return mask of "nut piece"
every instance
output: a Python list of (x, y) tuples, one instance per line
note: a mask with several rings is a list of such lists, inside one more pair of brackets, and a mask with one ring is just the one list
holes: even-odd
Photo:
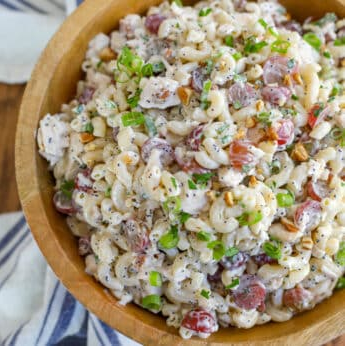
[(284, 83), (286, 86), (290, 86), (292, 85), (291, 76), (288, 74), (287, 73), (284, 77)]
[(340, 67), (345, 67), (345, 58), (344, 57), (339, 59), (339, 63)]
[(100, 51), (99, 56), (100, 59), (105, 62), (110, 62), (108, 61), (115, 60), (117, 58), (117, 54), (109, 47), (105, 47)]
[(190, 88), (186, 87), (183, 87), (181, 86), (177, 88), (177, 91), (179, 98), (183, 104), (183, 105), (188, 106), (193, 92), (192, 91)]
[(291, 154), (291, 157), (295, 160), (302, 162), (307, 161), (309, 157), (308, 153), (303, 144), (299, 142), (300, 143), (296, 143), (293, 150)]
[(80, 141), (84, 144), (88, 143), (94, 140), (94, 138), (95, 138), (93, 134), (86, 132), (82, 132), (84, 133), (80, 133), (79, 138), (80, 136)]
[(299, 73), (294, 73), (293, 76), (294, 81), (300, 85), (303, 85), (303, 82), (301, 77)]
[(293, 222), (286, 218), (282, 217), (280, 220), (281, 224), (290, 232), (295, 232), (295, 233), (299, 231), (299, 229), (295, 226)]
[(236, 134), (234, 138), (235, 140), (239, 140), (245, 138), (246, 134), (245, 130), (241, 128), (240, 128)]
[(266, 135), (267, 139), (272, 140), (278, 140), (278, 135), (274, 128), (273, 127), (269, 127), (266, 132)]
[(250, 178), (249, 182), (249, 186), (251, 187), (255, 187), (257, 185), (257, 181), (256, 177), (252, 175)]
[(257, 100), (255, 106), (257, 111), (260, 112), (262, 109), (263, 111), (264, 105), (264, 104), (263, 100)]
[(256, 124), (255, 118), (253, 117), (248, 117), (246, 120), (245, 126), (248, 128), (253, 128)]
[(303, 237), (301, 241), (301, 245), (304, 250), (311, 250), (313, 247), (313, 243), (312, 239), (308, 236), (304, 236), (306, 237)]
[(208, 192), (207, 190), (206, 195), (210, 202), (212, 202), (216, 200), (216, 196), (215, 191), (211, 190), (209, 191)]
[(232, 207), (234, 205), (233, 201), (233, 197), (232, 192), (228, 191), (224, 193), (224, 199), (226, 203), (229, 207)]

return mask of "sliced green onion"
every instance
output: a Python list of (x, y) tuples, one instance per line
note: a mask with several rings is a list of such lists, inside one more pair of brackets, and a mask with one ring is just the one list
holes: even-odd
[(181, 212), (180, 215), (180, 221), (183, 225), (191, 216), (191, 214), (185, 212)]
[(123, 126), (136, 126), (144, 124), (145, 120), (145, 117), (143, 113), (139, 112), (132, 111), (125, 114), (121, 116)]
[(203, 231), (201, 231), (196, 234), (198, 235), (196, 235), (198, 240), (203, 241), (209, 241), (211, 238), (211, 234), (207, 232)]
[(183, 4), (181, 0), (173, 0), (172, 2), (176, 4), (177, 6), (182, 7), (183, 7)]
[(181, 201), (180, 197), (176, 196), (171, 196), (173, 197), (169, 197), (163, 204), (163, 207), (166, 212), (168, 212), (179, 213), (181, 209)]
[(343, 240), (339, 245), (339, 249), (335, 257), (335, 261), (341, 266), (345, 266), (345, 243)]
[(217, 133), (220, 134), (221, 134), (227, 129), (228, 129), (229, 126), (226, 122), (225, 124), (217, 129)]
[(201, 296), (207, 299), (211, 298), (210, 297), (210, 291), (203, 289), (200, 293)]
[(304, 40), (315, 49), (318, 51), (319, 51), (322, 44), (321, 40), (313, 33), (311, 32), (304, 34), (303, 37)]
[(242, 106), (241, 102), (238, 100), (233, 103), (233, 107), (234, 109), (239, 110)]
[(106, 100), (104, 104), (105, 104), (105, 106), (109, 109), (115, 109), (116, 107), (116, 103), (114, 101), (110, 100)]
[(188, 183), (188, 185), (189, 189), (196, 190), (197, 188), (196, 184), (191, 180), (189, 178)]
[(273, 259), (279, 260), (280, 259), (282, 255), (281, 250), (281, 244), (278, 242), (274, 242), (278, 245), (274, 245), (276, 244), (270, 242), (266, 242), (263, 246), (263, 249), (266, 254), (267, 255)]
[(294, 68), (294, 67), (296, 63), (294, 59), (292, 58), (290, 59), (289, 59), (287, 63), (287, 67), (290, 69)]
[(142, 76), (148, 77), (153, 76), (154, 72), (153, 73), (153, 68), (152, 64), (148, 63), (143, 66), (141, 70)]
[(343, 37), (335, 39), (334, 44), (334, 46), (344, 46), (345, 44), (345, 36), (343, 36)]
[(91, 122), (90, 122), (85, 125), (84, 126), (82, 130), (83, 132), (87, 132), (88, 133), (93, 134), (94, 128)]
[(206, 9), (202, 9), (199, 11), (199, 15), (200, 17), (204, 17), (206, 16), (212, 12), (212, 9), (210, 8), (204, 8)]
[(293, 94), (292, 93), (291, 99), (296, 101), (300, 99), (299, 98), (297, 95)]
[(164, 249), (171, 249), (177, 246), (177, 245), (179, 241), (178, 231), (178, 227), (176, 226), (171, 226), (170, 230), (165, 234), (161, 236), (161, 237), (159, 241), (159, 245)]
[(267, 46), (267, 42), (264, 41), (256, 42), (256, 40), (255, 36), (251, 36), (246, 40), (244, 50), (247, 53), (256, 53), (260, 51), (263, 47)]
[(226, 36), (224, 39), (225, 44), (230, 47), (233, 47), (234, 40), (232, 35), (228, 35), (230, 36)]
[(330, 52), (326, 51), (323, 53), (323, 55), (324, 57), (330, 59), (331, 57), (331, 56)]
[(151, 271), (149, 275), (149, 282), (151, 286), (158, 287), (162, 285), (162, 278), (160, 273), (156, 271)]
[(228, 248), (225, 252), (225, 256), (230, 257), (232, 257), (238, 254), (239, 253), (239, 249), (236, 247), (232, 247)]
[(269, 33), (276, 38), (280, 37), (279, 36), (279, 34), (274, 27), (269, 27), (268, 30)]
[(216, 240), (208, 243), (207, 246), (208, 248), (213, 250), (213, 256), (214, 260), (218, 261), (221, 260), (224, 255), (226, 250), (224, 244), (220, 241)]
[(342, 90), (342, 86), (339, 84), (335, 84), (333, 88), (332, 89), (330, 96), (336, 96), (340, 94), (341, 94)]
[(294, 197), (292, 194), (288, 193), (278, 193), (276, 196), (277, 202), (279, 207), (289, 207), (293, 205), (294, 203)]
[(160, 310), (162, 303), (161, 297), (158, 295), (148, 295), (142, 299), (142, 305), (144, 308), (157, 311)]
[(203, 173), (201, 174), (195, 173), (192, 175), (195, 182), (199, 185), (206, 185), (211, 178), (215, 175), (215, 173), (207, 172), (208, 173)]
[(230, 135), (225, 135), (227, 136), (223, 136), (221, 139), (221, 143), (224, 145), (228, 143), (232, 140), (232, 136)]
[(259, 25), (260, 23), (266, 30), (268, 26), (267, 22), (263, 19), (259, 19), (258, 21)]
[(242, 54), (239, 52), (234, 52), (236, 53), (232, 54), (232, 57), (237, 61), (242, 58)]
[(205, 68), (205, 70), (206, 74), (210, 75), (213, 70), (214, 66), (214, 61), (212, 59), (208, 59), (205, 63), (206, 63)]
[(66, 181), (65, 179), (60, 186), (60, 189), (63, 194), (68, 198), (71, 199), (72, 197), (72, 193), (74, 189), (75, 185), (74, 180)]
[(281, 164), (279, 160), (273, 160), (270, 164), (271, 174), (274, 175), (279, 173), (281, 168)]
[(106, 198), (110, 198), (111, 197), (111, 193), (112, 189), (113, 188), (109, 187), (105, 190), (105, 196)]
[(345, 130), (344, 128), (334, 127), (330, 132), (330, 136), (332, 139), (340, 142), (340, 146), (343, 147), (345, 146)]
[(270, 119), (271, 115), (271, 113), (269, 112), (260, 112), (260, 113), (256, 115), (256, 117), (258, 121), (267, 125), (270, 125), (271, 123)]
[(118, 58), (117, 62), (117, 66), (120, 72), (125, 70), (120, 66), (123, 66), (126, 70), (126, 72), (134, 73), (138, 75), (141, 73), (142, 65), (143, 67), (143, 62), (142, 58), (132, 53), (132, 51), (127, 47), (123, 47), (123, 48)]
[(336, 287), (334, 288), (339, 289), (344, 289), (345, 287), (345, 277), (340, 277), (337, 282), (336, 285)]
[(177, 189), (178, 185), (177, 187), (177, 182), (175, 178), (173, 177), (171, 177), (171, 181), (173, 186), (174, 186), (175, 189)]
[(239, 285), (240, 282), (238, 278), (235, 278), (235, 280), (234, 278), (230, 284), (226, 286), (226, 289), (232, 289), (236, 287), (238, 285)]
[(261, 221), (263, 216), (262, 217), (262, 213), (259, 211), (254, 211), (252, 212), (245, 212), (240, 216), (236, 218), (241, 226), (251, 226)]
[(76, 114), (80, 114), (84, 109), (84, 108), (83, 104), (79, 104), (79, 105), (75, 107), (72, 111)]
[(325, 25), (326, 23), (331, 22), (335, 22), (337, 20), (337, 16), (333, 13), (326, 13), (324, 17), (312, 23), (313, 24), (321, 27)]
[(242, 171), (243, 173), (247, 173), (251, 170), (252, 166), (250, 165), (245, 165), (247, 164), (243, 165), (242, 166)]
[(137, 106), (140, 99), (140, 97), (142, 90), (138, 88), (135, 92), (133, 96), (128, 98), (127, 100), (128, 106), (129, 104), (131, 108), (135, 108)]
[(156, 62), (152, 64), (152, 69), (154, 74), (159, 74), (166, 70), (166, 68), (163, 62), (161, 61), (157, 62)]
[(157, 133), (157, 129), (153, 120), (151, 117), (145, 116), (145, 126), (148, 133), (150, 137), (151, 137), (155, 136), (158, 132)]
[(205, 110), (209, 108), (210, 104), (211, 103), (207, 100), (210, 89), (211, 89), (212, 83), (210, 80), (208, 80), (204, 82), (203, 89), (202, 91), (200, 101), (201, 99), (201, 108)]
[(275, 41), (271, 44), (271, 51), (285, 54), (290, 46), (291, 45), (289, 41), (279, 39)]

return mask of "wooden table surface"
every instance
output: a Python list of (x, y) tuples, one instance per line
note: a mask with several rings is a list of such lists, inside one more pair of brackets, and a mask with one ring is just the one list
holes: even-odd
[[(0, 83), (0, 116), (1, 120), (0, 135), (0, 164), (1, 162), (0, 179), (1, 184), (0, 187), (0, 213), (16, 211), (21, 209), (17, 191), (15, 179), (14, 158), (14, 148), (16, 124), (20, 103), (25, 87), (24, 85), (8, 85)], [(345, 337), (343, 336), (338, 338), (325, 345), (344, 346), (345, 344)]]

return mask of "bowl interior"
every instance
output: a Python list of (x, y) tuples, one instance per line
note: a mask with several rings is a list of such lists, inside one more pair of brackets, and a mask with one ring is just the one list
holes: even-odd
[[(246, 330), (232, 328), (222, 329), (205, 340), (193, 339), (185, 341), (180, 338), (175, 329), (167, 327), (163, 318), (152, 314), (132, 304), (125, 307), (118, 304), (116, 299), (84, 272), (84, 262), (77, 252), (76, 241), (68, 229), (63, 216), (56, 212), (52, 204), (53, 180), (47, 169), (47, 163), (38, 154), (34, 136), (39, 121), (45, 114), (58, 112), (62, 103), (69, 101), (75, 94), (77, 80), (82, 76), (80, 69), (89, 40), (99, 32), (107, 33), (117, 27), (118, 20), (128, 13), (143, 13), (148, 8), (161, 2), (160, 0), (108, 0), (100, 1), (86, 0), (74, 14), (68, 19), (50, 42), (40, 59), (25, 92), (21, 108), (17, 131), (16, 148), (16, 175), (22, 206), (33, 234), (51, 267), (67, 288), (77, 299), (104, 321), (128, 336), (144, 344), (151, 345), (217, 345), (221, 344), (236, 345), (269, 345), (320, 344), (336, 337), (344, 331), (344, 291), (337, 292), (329, 299), (318, 305), (314, 310), (302, 314), (285, 323), (271, 323)], [(337, 13), (340, 17), (344, 17), (344, 2), (337, 0), (326, 1), (318, 0), (307, 0), (300, 3), (296, 0), (282, 0), (295, 19), (302, 20), (309, 16), (318, 17), (328, 11)]]

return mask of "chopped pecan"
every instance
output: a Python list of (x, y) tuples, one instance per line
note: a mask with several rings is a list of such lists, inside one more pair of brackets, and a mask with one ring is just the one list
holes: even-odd
[(302, 162), (307, 161), (309, 157), (308, 153), (306, 149), (303, 144), (299, 142), (300, 143), (296, 143), (293, 150), (291, 154), (291, 157), (295, 160)]
[(299, 230), (295, 225), (293, 222), (288, 219), (284, 217), (282, 217), (280, 221), (283, 226), (290, 232), (295, 232), (295, 233), (299, 231)]
[(100, 59), (105, 62), (109, 62), (109, 61), (117, 59), (117, 54), (109, 47), (105, 47), (100, 51), (99, 56)]

